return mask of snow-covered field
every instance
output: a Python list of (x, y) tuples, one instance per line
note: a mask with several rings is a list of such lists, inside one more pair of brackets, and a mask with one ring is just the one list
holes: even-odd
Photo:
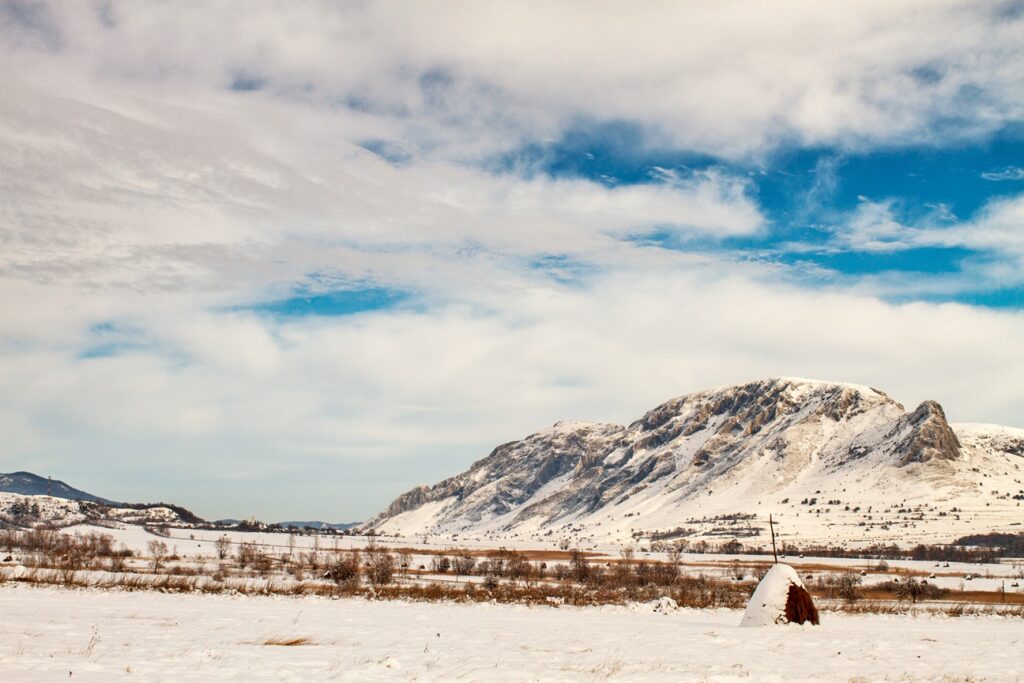
[[(683, 610), (655, 613), (649, 606), (593, 608), (536, 607), (471, 604), (379, 602), (351, 599), (244, 597), (74, 590), (6, 584), (0, 587), (0, 679), (5, 681), (110, 680), (185, 681), (238, 680), (310, 681), (329, 680), (511, 681), (672, 680), (753, 681), (1019, 681), (1024, 679), (1024, 629), (1019, 618), (851, 615), (824, 613), (821, 627), (780, 626), (739, 629), (740, 612)], [(275, 644), (297, 638), (300, 645)]]
[[(1005, 590), (1011, 593), (1024, 593), (1024, 559), (1006, 559), (999, 563), (985, 564), (904, 560), (886, 560), (889, 571), (878, 571), (876, 560), (846, 558), (790, 557), (784, 559), (805, 575), (810, 571), (817, 575), (826, 564), (833, 572), (866, 570), (870, 572), (864, 579), (865, 586), (898, 577), (901, 571), (936, 574), (931, 583), (952, 590)], [(153, 539), (164, 540), (187, 561), (215, 557), (215, 540), (226, 536), (235, 547), (243, 542), (254, 543), (268, 553), (278, 555), (289, 550), (289, 534), (171, 528), (169, 537), (158, 537), (139, 526), (128, 525), (112, 528), (87, 525), (77, 525), (65, 528), (64, 533), (99, 533), (111, 535), (118, 545), (124, 545), (144, 557), (147, 543)], [(379, 537), (374, 541), (387, 549), (411, 548), (413, 567), (431, 565), (429, 551), (463, 548), (478, 550), (496, 549), (497, 545), (474, 539), (451, 541), (440, 536), (425, 544), (419, 539)], [(682, 557), (683, 570), (731, 577), (733, 563), (771, 563), (771, 556), (685, 553)], [(295, 535), (292, 540), (296, 552), (309, 551), (315, 543), (322, 551), (365, 547), (369, 539), (363, 536), (311, 536)], [(622, 545), (606, 543), (587, 547), (598, 557), (617, 559)], [(507, 544), (511, 548), (526, 550), (555, 550), (554, 543), (520, 541)], [(637, 559), (664, 560), (666, 554), (655, 552), (637, 552)], [(973, 577), (969, 582), (964, 579), (968, 573)]]

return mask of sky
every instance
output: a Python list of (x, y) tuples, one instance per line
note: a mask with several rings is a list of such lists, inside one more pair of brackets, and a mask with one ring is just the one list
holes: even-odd
[(941, 402), (950, 420), (1024, 426), (1024, 2), (508, 2), (117, 2), (0, 0), (0, 471), (29, 470), (111, 499), (178, 502), (205, 517), (351, 521), (369, 518), (410, 487), (456, 474), (497, 446), (567, 419), (628, 423), (669, 398), (706, 388), (777, 376), (810, 377), (876, 386), (911, 408), (927, 398)]

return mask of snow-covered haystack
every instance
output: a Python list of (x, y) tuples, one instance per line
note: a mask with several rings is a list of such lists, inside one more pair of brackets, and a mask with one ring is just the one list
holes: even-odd
[(775, 564), (767, 573), (758, 585), (748, 604), (740, 625), (745, 626), (761, 626), (792, 623), (802, 624), (808, 622), (815, 625), (819, 624), (819, 617), (810, 595), (804, 586), (797, 573), (791, 566), (784, 564)]

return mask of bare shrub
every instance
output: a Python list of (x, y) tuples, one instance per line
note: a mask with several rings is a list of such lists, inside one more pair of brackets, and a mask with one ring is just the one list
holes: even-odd
[(412, 564), (412, 553), (407, 550), (402, 550), (398, 555), (398, 564), (403, 574), (408, 572)]
[(933, 600), (940, 599), (949, 594), (949, 590), (941, 588), (926, 581), (919, 581), (915, 578), (909, 577), (901, 581), (889, 581), (876, 584), (873, 589), (892, 592), (899, 601), (909, 600), (913, 603), (923, 600)]
[(667, 560), (674, 576), (678, 575), (679, 569), (679, 565), (685, 546), (685, 541), (676, 541), (668, 546), (665, 552)]
[(380, 546), (372, 545), (367, 548), (367, 561), (368, 577), (372, 584), (377, 585), (389, 584), (393, 582), (395, 566), (395, 558), (393, 554)]
[(822, 576), (818, 581), (818, 587), (828, 598), (841, 599), (847, 602), (854, 602), (862, 598), (859, 587), (863, 579), (857, 572), (845, 572), (839, 575), (834, 574)]
[(350, 584), (358, 584), (360, 573), (361, 558), (360, 554), (357, 550), (350, 553), (342, 553), (338, 555), (334, 562), (323, 576), (339, 585)]
[(472, 574), (476, 565), (477, 561), (475, 557), (465, 552), (462, 552), (455, 556), (451, 563), (453, 572), (458, 576), (468, 575)]
[(570, 565), (571, 575), (574, 580), (580, 583), (585, 583), (592, 578), (592, 569), (585, 555), (578, 549), (574, 549), (570, 551)]
[(254, 565), (261, 553), (254, 542), (242, 542), (238, 545), (237, 552), (237, 562), (240, 568), (244, 569)]

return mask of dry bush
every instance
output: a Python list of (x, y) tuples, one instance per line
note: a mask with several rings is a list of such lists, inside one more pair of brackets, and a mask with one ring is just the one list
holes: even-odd
[(252, 563), (259, 551), (254, 543), (250, 542), (243, 542), (238, 545), (236, 553), (236, 562), (241, 569), (245, 569)]
[(845, 572), (841, 574), (828, 574), (819, 576), (817, 588), (819, 593), (833, 599), (839, 599), (849, 602), (854, 602), (864, 597), (859, 587), (863, 579), (857, 572)]
[(592, 569), (585, 555), (578, 549), (574, 549), (570, 551), (570, 563), (569, 561), (571, 575), (574, 580), (579, 583), (585, 583), (592, 579)]
[(226, 535), (222, 535), (215, 543), (215, 548), (218, 559), (222, 560), (226, 559), (230, 551), (231, 541)]
[(356, 583), (358, 584), (360, 575), (361, 555), (357, 549), (349, 553), (340, 553), (336, 558), (334, 562), (328, 569), (323, 578), (328, 579), (339, 585)]
[(367, 549), (367, 575), (370, 582), (376, 586), (392, 583), (394, 579), (395, 563), (395, 558), (393, 554), (380, 546), (370, 545)]
[(452, 571), (458, 576), (467, 575), (471, 575), (476, 567), (477, 561), (475, 557), (465, 552), (455, 555), (451, 563)]
[(451, 567), (451, 560), (444, 554), (435, 556), (431, 560), (431, 571), (434, 573), (447, 573)]
[(909, 577), (899, 581), (886, 581), (871, 586), (872, 592), (884, 592), (893, 594), (898, 601), (909, 600), (913, 603), (923, 600), (934, 600), (941, 599), (948, 595), (950, 591), (931, 584), (926, 581), (919, 581), (915, 578)]

